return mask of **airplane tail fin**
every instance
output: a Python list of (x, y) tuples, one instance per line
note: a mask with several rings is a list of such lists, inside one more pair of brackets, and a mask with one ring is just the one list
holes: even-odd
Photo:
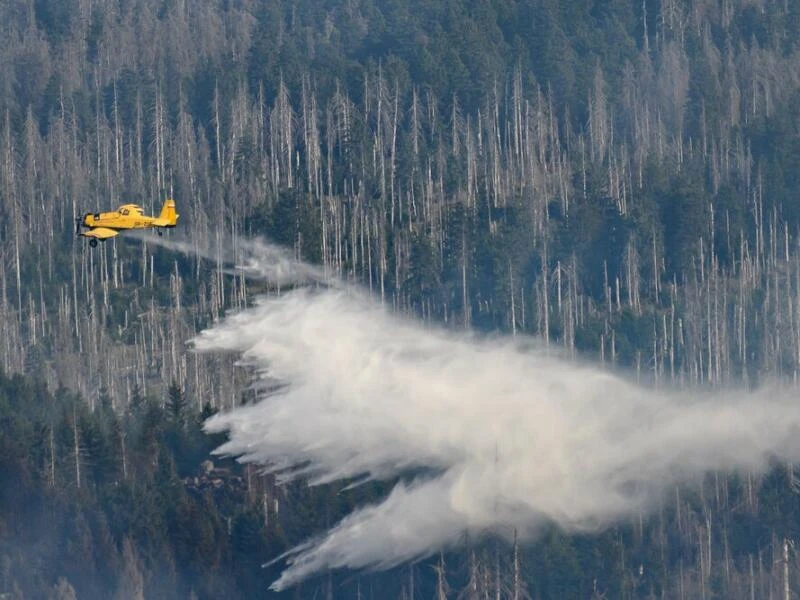
[(170, 198), (165, 201), (159, 216), (159, 221), (164, 224), (159, 226), (172, 227), (176, 225), (179, 216), (176, 212), (176, 202)]

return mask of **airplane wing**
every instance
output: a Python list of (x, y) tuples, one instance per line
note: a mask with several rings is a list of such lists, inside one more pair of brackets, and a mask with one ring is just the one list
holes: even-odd
[(83, 233), (79, 234), (84, 237), (94, 238), (104, 240), (118, 235), (119, 231), (114, 229), (103, 227), (97, 227)]

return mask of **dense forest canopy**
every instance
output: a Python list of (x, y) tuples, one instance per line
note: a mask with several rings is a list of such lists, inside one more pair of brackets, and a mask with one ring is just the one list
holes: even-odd
[[(234, 358), (187, 353), (184, 343), (211, 322), (252, 300), (246, 281), (217, 269), (228, 258), (212, 251), (242, 237), (265, 236), (304, 258), (365, 287), (389, 306), (456, 329), (536, 335), (546, 344), (622, 367), (655, 385), (756, 385), (772, 378), (796, 379), (800, 365), (800, 203), (800, 3), (793, 0), (480, 0), (296, 0), (10, 0), (0, 4), (0, 351), (4, 481), (19, 482), (2, 494), (0, 592), (26, 596), (105, 597), (254, 595), (271, 581), (260, 565), (383, 489), (339, 497), (336, 489), (279, 489), (232, 464), (226, 477), (247, 479), (235, 501), (191, 489), (214, 442), (200, 434), (200, 418), (242, 402), (247, 374), (233, 368)], [(477, 541), (466, 550), (383, 575), (309, 583), (300, 596), (317, 589), (381, 597), (380, 586), (399, 596), (500, 590), (511, 597), (763, 597), (800, 588), (789, 540), (796, 538), (798, 507), (793, 467), (779, 464), (769, 478), (711, 475), (712, 489), (682, 491), (657, 517), (596, 536), (567, 537), (555, 529), (529, 549)], [(186, 256), (122, 236), (92, 251), (73, 235), (76, 216), (131, 200), (155, 212), (167, 194), (178, 200), (181, 235), (206, 253)], [(67, 520), (80, 532), (26, 528), (42, 512)], [(115, 522), (131, 494), (141, 509), (141, 529)], [(190, 543), (166, 535), (175, 525), (192, 532)], [(20, 490), (40, 495), (41, 506), (26, 506)], [(86, 554), (104, 557), (87, 572)], [(202, 569), (203, 584), (187, 583)]]

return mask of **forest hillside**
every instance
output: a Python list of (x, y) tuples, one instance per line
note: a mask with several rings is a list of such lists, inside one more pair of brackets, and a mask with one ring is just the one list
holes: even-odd
[[(646, 386), (723, 389), (796, 384), (800, 362), (800, 3), (790, 0), (406, 0), (10, 0), (0, 4), (0, 439), (0, 593), (13, 598), (265, 597), (281, 566), (260, 567), (360, 506), (385, 496), (392, 482), (373, 483), (340, 493), (342, 485), (277, 484), (273, 477), (209, 454), (224, 438), (202, 433), (203, 419), (249, 401), (247, 372), (234, 366), (237, 356), (192, 353), (185, 343), (226, 315), (250, 305), (260, 289), (228, 270), (239, 241), (263, 236), (298, 258), (360, 286), (391, 310), (449, 330), (535, 338), (552, 351), (622, 370)], [(693, 488), (675, 487), (661, 510), (596, 534), (568, 535), (555, 526), (527, 545), (491, 538), (470, 541), (414, 564), (375, 573), (332, 571), (285, 592), (286, 597), (327, 597), (768, 598), (800, 593), (799, 561), (794, 549), (800, 514), (794, 466), (778, 460), (768, 475), (715, 472)], [(182, 220), (171, 236), (196, 250), (179, 253), (146, 236), (120, 236), (93, 249), (74, 233), (80, 215), (134, 201), (152, 215), (168, 195), (176, 199)]]

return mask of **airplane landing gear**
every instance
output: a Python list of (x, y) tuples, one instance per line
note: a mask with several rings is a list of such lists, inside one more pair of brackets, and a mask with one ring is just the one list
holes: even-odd
[(91, 238), (89, 241), (89, 245), (93, 248), (97, 246), (98, 244), (98, 240), (95, 238)]

